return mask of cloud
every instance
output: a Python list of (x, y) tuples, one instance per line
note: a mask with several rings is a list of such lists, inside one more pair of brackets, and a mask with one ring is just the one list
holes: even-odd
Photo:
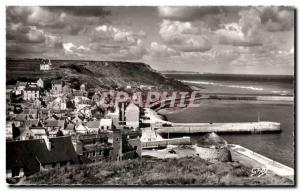
[(78, 45), (76, 45), (71, 42), (67, 42), (69, 43), (63, 43), (63, 47), (65, 54), (72, 57), (73, 56), (74, 58), (79, 57), (85, 57), (91, 52), (90, 48), (86, 47), (82, 45), (76, 46)]
[(199, 52), (206, 51), (210, 49), (211, 49), (211, 44), (207, 36), (202, 34), (201, 33), (200, 29), (199, 29), (195, 27), (189, 22), (172, 21), (168, 20), (163, 20), (163, 21), (160, 26), (160, 32), (159, 30), (160, 35), (166, 44), (172, 48), (179, 51), (188, 52)]
[(109, 25), (100, 25), (95, 27), (93, 31), (91, 32), (89, 42), (89, 48), (94, 51), (102, 54), (106, 54), (106, 56), (110, 56), (111, 58), (116, 59), (136, 60), (142, 58), (147, 52), (145, 46), (144, 48), (143, 40), (146, 36), (145, 32), (143, 31), (134, 32), (130, 30), (123, 29), (115, 26)]
[(180, 54), (179, 52), (163, 44), (162, 44), (155, 42), (151, 42), (150, 46), (149, 51), (150, 56), (154, 57), (158, 57), (162, 58), (165, 57), (175, 56)]
[(137, 33), (131, 31), (118, 28), (111, 25), (100, 25), (95, 28), (91, 35), (90, 40), (91, 42), (100, 41), (105, 42), (103, 41), (110, 42), (111, 45), (126, 46), (136, 45), (140, 43), (141, 42), (141, 38), (145, 38), (145, 34), (142, 30)]
[(240, 17), (239, 22), (235, 23), (223, 24), (223, 28), (220, 29), (215, 31), (220, 43), (223, 44), (231, 45), (236, 46), (258, 46), (262, 45), (261, 40), (261, 19), (260, 19), (258, 11), (255, 9), (250, 9), (248, 10), (244, 10), (239, 13)]
[(27, 7), (25, 6), (21, 7), (17, 7), (11, 6), (13, 7), (7, 7), (7, 21), (10, 23), (21, 23), (24, 25), (32, 25), (42, 27), (51, 27), (60, 28), (65, 26), (66, 25), (65, 21), (66, 17), (66, 14), (62, 13), (56, 13), (54, 14), (48, 11), (45, 11), (43, 8), (34, 6), (32, 7)]
[(260, 15), (262, 23), (265, 25), (266, 30), (271, 31), (286, 31), (292, 29), (294, 25), (294, 9), (291, 7), (262, 7), (257, 10), (260, 10)]
[(35, 26), (24, 26), (21, 24), (15, 24), (11, 23), (13, 24), (8, 24), (7, 29), (7, 54), (10, 56), (24, 56), (24, 54), (31, 54), (46, 53), (52, 51), (51, 49), (55, 50), (56, 51), (60, 51), (62, 48), (62, 40), (60, 37), (47, 33), (42, 29), (38, 28)]
[(42, 7), (34, 6), (30, 7), (24, 6), (9, 6), (6, 11), (7, 13), (7, 23), (13, 23), (17, 24), (21, 23), (22, 25), (29, 26), (34, 26), (41, 27), (44, 29), (48, 29), (59, 33), (63, 32), (72, 35), (77, 35), (81, 32), (86, 30), (89, 26), (105, 22), (103, 18), (110, 14), (101, 7), (93, 7), (95, 8), (87, 7)]

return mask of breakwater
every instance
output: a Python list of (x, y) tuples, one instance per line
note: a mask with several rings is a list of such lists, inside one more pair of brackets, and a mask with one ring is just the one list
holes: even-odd
[(272, 132), (281, 132), (280, 123), (263, 121), (260, 122), (250, 122), (228, 123), (172, 123), (172, 125), (168, 127), (162, 127), (157, 129), (158, 134), (159, 133), (166, 134), (168, 133), (173, 134), (178, 133), (183, 134), (204, 133), (216, 132), (217, 133), (251, 133)]

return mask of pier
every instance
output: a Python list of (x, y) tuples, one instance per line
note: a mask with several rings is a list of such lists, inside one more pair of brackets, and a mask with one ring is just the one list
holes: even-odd
[[(229, 144), (229, 146), (232, 156), (234, 160), (237, 160), (243, 163), (243, 160), (239, 160), (241, 157), (246, 158), (255, 162), (257, 164), (254, 167), (264, 168), (282, 177), (285, 177), (289, 179), (294, 181), (294, 169), (275, 161), (262, 155), (252, 151), (246, 148), (239, 145), (231, 144)], [(250, 162), (245, 162), (248, 163)]]
[(179, 138), (165, 139), (153, 141), (141, 142), (142, 148), (142, 149), (151, 148), (166, 147), (168, 145), (187, 145), (191, 144), (190, 137), (183, 137)]
[(171, 134), (177, 134), (175, 133), (182, 134), (204, 133), (216, 132), (217, 133), (253, 133), (274, 132), (281, 132), (280, 123), (274, 122), (261, 121), (259, 122), (248, 122), (226, 123), (172, 123), (171, 126), (165, 127), (160, 127), (156, 130), (158, 134), (159, 133), (164, 134), (170, 133)]

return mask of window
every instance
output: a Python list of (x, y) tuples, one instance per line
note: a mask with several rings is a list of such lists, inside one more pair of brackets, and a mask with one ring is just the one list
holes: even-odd
[(94, 150), (93, 152), (93, 156), (96, 156), (96, 152)]
[(101, 126), (101, 130), (104, 130), (104, 126)]

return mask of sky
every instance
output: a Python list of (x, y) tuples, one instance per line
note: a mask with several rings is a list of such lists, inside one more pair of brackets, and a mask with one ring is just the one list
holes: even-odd
[(159, 7), (101, 7), (97, 6), (85, 7), (64, 7), (58, 6), (47, 7), (9, 6), (6, 10), (6, 51), (7, 57), (18, 58), (36, 58), (90, 60), (109, 60), (143, 62), (158, 70), (190, 71), (204, 73), (266, 74), (275, 74), (292, 75), (294, 71), (294, 7), (263, 7), (259, 6), (255, 7), (248, 6), (230, 7), (219, 6)]

